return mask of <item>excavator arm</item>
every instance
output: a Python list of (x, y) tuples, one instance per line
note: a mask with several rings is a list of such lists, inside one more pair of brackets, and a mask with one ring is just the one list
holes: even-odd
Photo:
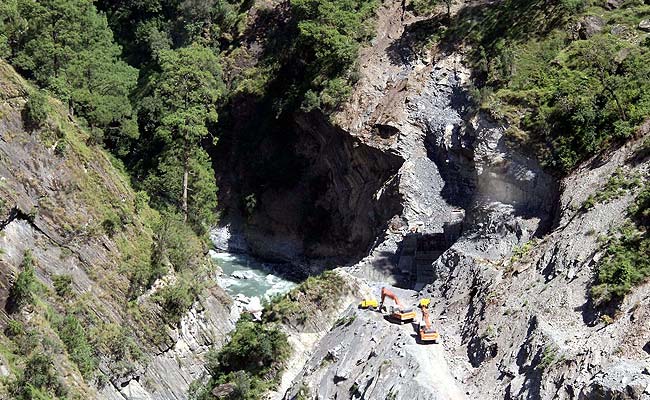
[(394, 320), (402, 324), (406, 322), (411, 321), (416, 317), (416, 311), (412, 308), (405, 308), (396, 295), (391, 291), (387, 288), (383, 287), (381, 291), (381, 301), (379, 309), (381, 313), (383, 310), (383, 305), (387, 297), (391, 299), (395, 302), (395, 307), (390, 309), (389, 316)]
[(381, 291), (381, 300), (379, 308), (381, 310), (385, 301), (386, 297), (392, 299), (395, 303), (398, 309), (402, 309), (403, 307), (397, 296), (391, 291), (384, 287), (383, 287)]
[(425, 332), (429, 332), (432, 331), (432, 326), (430, 320), (429, 312), (427, 307), (421, 307), (423, 316), (423, 320), (425, 325)]

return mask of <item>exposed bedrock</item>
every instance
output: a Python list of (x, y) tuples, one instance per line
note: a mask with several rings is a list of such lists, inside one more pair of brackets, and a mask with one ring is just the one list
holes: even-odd
[[(387, 152), (396, 152), (405, 160), (398, 174), (403, 211), (386, 233), (385, 240), (379, 242), (373, 254), (358, 266), (358, 275), (377, 280), (391, 279), (402, 286), (420, 287), (445, 272), (444, 268), (430, 267), (438, 256), (461, 238), (474, 238), (477, 253), (490, 252), (500, 256), (511, 251), (512, 247), (549, 230), (556, 218), (556, 206), (559, 196), (559, 186), (555, 179), (543, 171), (536, 161), (508, 147), (504, 136), (507, 126), (492, 121), (485, 115), (476, 111), (468, 92), (469, 74), (458, 54), (442, 56), (434, 64), (409, 66), (392, 77), (389, 73), (383, 81), (363, 86), (355, 97), (358, 106), (366, 106), (370, 110), (339, 121), (353, 135)], [(392, 126), (392, 136), (386, 138), (379, 133), (387, 131), (386, 126)], [(409, 253), (413, 241), (417, 242), (417, 256)], [(498, 226), (500, 236), (484, 235)], [(366, 103), (361, 98), (374, 99), (373, 94), (380, 96), (380, 100)], [(383, 86), (384, 95), (375, 92)], [(411, 271), (406, 278), (401, 274)], [(390, 90), (391, 85), (400, 90)]]
[[(291, 169), (265, 170), (265, 181), (255, 182), (257, 171), (248, 171), (243, 177), (252, 177), (249, 182), (236, 183), (237, 195), (230, 198), (226, 206), (225, 221), (233, 223), (234, 228), (226, 235), (219, 231), (216, 237), (218, 242), (229, 241), (223, 246), (238, 250), (249, 250), (259, 256), (275, 259), (333, 258), (346, 262), (367, 252), (379, 234), (385, 229), (390, 218), (401, 213), (401, 201), (398, 191), (397, 172), (404, 160), (392, 152), (385, 152), (363, 143), (328, 122), (320, 113), (299, 114), (282, 126), (293, 139), (283, 148), (268, 149), (264, 140), (256, 151), (274, 153), (290, 164)], [(244, 198), (253, 192), (255, 205), (249, 209), (238, 204), (238, 198)], [(239, 215), (248, 213), (245, 225)], [(242, 245), (242, 235), (246, 241)]]

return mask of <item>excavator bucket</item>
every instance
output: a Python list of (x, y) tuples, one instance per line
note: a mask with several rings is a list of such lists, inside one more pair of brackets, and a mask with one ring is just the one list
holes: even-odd
[(378, 301), (375, 299), (365, 299), (359, 303), (359, 308), (364, 309), (369, 309), (367, 308), (373, 309), (377, 309), (379, 305)]

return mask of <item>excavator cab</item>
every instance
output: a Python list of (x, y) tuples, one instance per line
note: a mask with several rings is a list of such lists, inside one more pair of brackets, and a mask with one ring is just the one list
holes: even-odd
[(422, 312), (422, 320), (418, 329), (420, 341), (424, 343), (430, 343), (428, 342), (438, 343), (440, 336), (436, 329), (431, 325), (430, 318), (428, 308), (429, 301), (423, 301), (429, 299), (425, 299), (421, 301), (419, 306)]
[(416, 316), (416, 312), (414, 308), (405, 308), (391, 307), (390, 309), (389, 316), (394, 320), (402, 324), (414, 320)]
[(386, 297), (390, 298), (395, 302), (395, 306), (391, 306), (389, 310), (389, 317), (399, 323), (402, 324), (406, 322), (411, 321), (416, 318), (416, 312), (414, 308), (408, 308), (403, 306), (396, 295), (392, 292), (386, 288), (382, 288), (381, 292), (381, 296), (380, 311), (382, 311), (384, 302)]

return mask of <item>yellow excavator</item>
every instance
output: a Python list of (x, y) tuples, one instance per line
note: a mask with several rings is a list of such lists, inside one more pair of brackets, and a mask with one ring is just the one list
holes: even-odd
[[(419, 327), (419, 333), (420, 341), (426, 343), (431, 342), (438, 343), (440, 336), (436, 329), (434, 329), (430, 321), (428, 306), (431, 300), (427, 299), (424, 299), (420, 301), (419, 306), (422, 312), (422, 320)], [(424, 326), (422, 323), (424, 321)]]
[(395, 307), (390, 307), (389, 314), (390, 318), (402, 324), (406, 322), (411, 321), (416, 317), (416, 312), (414, 308), (405, 308), (394, 293), (384, 287), (381, 291), (381, 302), (379, 307), (380, 313), (383, 309), (384, 302), (387, 297), (391, 299), (395, 302)]

